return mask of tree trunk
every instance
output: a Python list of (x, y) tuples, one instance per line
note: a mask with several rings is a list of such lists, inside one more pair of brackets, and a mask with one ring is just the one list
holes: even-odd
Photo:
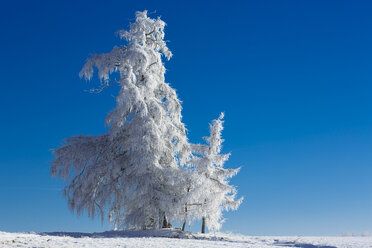
[(168, 223), (165, 215), (164, 214), (163, 225), (162, 223), (162, 228), (167, 228), (168, 227)]
[[(185, 230), (186, 220), (186, 216), (185, 219), (183, 223), (182, 230), (183, 232)], [(187, 204), (185, 207), (185, 212), (187, 217)], [(187, 191), (189, 192), (189, 188)]]
[(201, 233), (205, 233), (205, 217), (202, 217), (202, 228)]
[(184, 231), (185, 230), (186, 220), (184, 220), (182, 227), (182, 229), (180, 230)]

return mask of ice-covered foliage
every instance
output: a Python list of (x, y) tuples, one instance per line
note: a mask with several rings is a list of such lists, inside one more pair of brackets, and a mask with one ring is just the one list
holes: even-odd
[[(161, 228), (171, 221), (190, 220), (206, 217), (208, 227), (217, 230), (222, 219), (221, 214), (222, 209), (236, 208), (241, 201), (234, 201), (235, 189), (227, 184), (227, 179), (239, 171), (223, 169), (222, 165), (229, 155), (219, 155), (221, 143), (222, 117), (214, 122), (211, 127), (211, 137), (207, 138), (208, 145), (192, 145), (188, 142), (181, 114), (181, 104), (175, 91), (164, 79), (165, 69), (162, 60), (162, 56), (169, 60), (172, 55), (164, 40), (164, 30), (165, 24), (162, 20), (149, 18), (145, 12), (136, 12), (136, 21), (130, 24), (129, 31), (119, 31), (120, 37), (125, 40), (125, 45), (112, 48), (111, 52), (94, 56), (88, 59), (79, 75), (90, 80), (96, 68), (102, 84), (96, 93), (115, 83), (120, 84), (120, 90), (116, 99), (116, 106), (106, 119), (110, 128), (107, 134), (96, 136), (77, 136), (67, 139), (64, 145), (54, 151), (55, 159), (52, 164), (51, 173), (68, 181), (64, 190), (70, 209), (79, 214), (86, 210), (90, 216), (100, 215), (102, 219), (107, 216), (115, 228), (138, 229)], [(192, 156), (191, 145), (198, 156)]]
[(181, 105), (176, 93), (164, 80), (165, 69), (160, 56), (164, 55), (168, 60), (172, 56), (164, 40), (164, 29), (165, 23), (159, 19), (150, 19), (145, 11), (136, 13), (136, 21), (130, 25), (129, 31), (119, 31), (120, 36), (127, 41), (127, 46), (117, 47), (107, 54), (96, 55), (89, 59), (79, 75), (91, 80), (93, 73), (93, 66), (97, 68), (104, 87), (109, 84), (111, 73), (117, 71), (120, 75), (118, 82), (121, 88), (116, 100), (117, 105), (107, 118), (110, 129), (108, 134), (96, 137), (89, 137), (79, 136), (68, 139), (66, 144), (55, 151), (55, 160), (52, 167), (52, 174), (61, 176), (66, 179), (72, 178), (65, 191), (70, 207), (79, 213), (86, 208), (92, 217), (97, 211), (103, 216), (104, 208), (108, 208), (109, 217), (117, 227), (124, 227), (137, 229), (146, 228), (161, 228), (165, 215), (170, 221), (177, 218), (176, 212), (181, 203), (179, 191), (181, 186), (178, 178), (182, 178), (182, 167), (190, 156), (190, 149), (185, 132), (185, 127), (181, 120)]
[(230, 154), (220, 154), (223, 140), (221, 137), (221, 133), (223, 129), (223, 120), (224, 114), (222, 112), (220, 117), (212, 122), (210, 125), (210, 137), (204, 137), (207, 144), (196, 144), (192, 145), (192, 151), (195, 155), (191, 161), (194, 167), (194, 173), (192, 173), (192, 185), (191, 183), (189, 198), (191, 215), (195, 218), (199, 219), (203, 217), (205, 218), (206, 226), (211, 230), (219, 230), (223, 221), (222, 212), (224, 210), (237, 209), (243, 199), (243, 198), (236, 200), (236, 187), (229, 185), (228, 179), (237, 174), (240, 168), (236, 169), (226, 169), (222, 167), (228, 158), (229, 158)]

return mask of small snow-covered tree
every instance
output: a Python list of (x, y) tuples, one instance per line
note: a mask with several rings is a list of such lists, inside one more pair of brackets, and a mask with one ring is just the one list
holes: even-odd
[(223, 129), (223, 118), (225, 114), (221, 113), (220, 117), (210, 123), (210, 137), (203, 137), (208, 144), (196, 144), (192, 145), (192, 152), (197, 155), (190, 161), (194, 167), (194, 172), (192, 175), (192, 183), (189, 196), (189, 211), (192, 216), (202, 220), (202, 233), (205, 233), (205, 225), (211, 230), (219, 230), (223, 221), (222, 210), (234, 210), (238, 208), (243, 198), (236, 200), (236, 188), (229, 184), (228, 179), (237, 174), (240, 169), (226, 169), (222, 167), (231, 154), (220, 154), (222, 142), (221, 133)]
[[(127, 41), (127, 45), (116, 47), (107, 54), (96, 55), (89, 59), (79, 74), (90, 81), (96, 66), (102, 83), (101, 87), (95, 91), (99, 92), (114, 83), (118, 83), (121, 88), (116, 100), (116, 106), (106, 119), (111, 128), (107, 134), (98, 136), (78, 136), (67, 139), (66, 144), (54, 151), (55, 159), (52, 165), (51, 174), (69, 180), (65, 192), (70, 208), (80, 213), (86, 209), (90, 216), (107, 214), (115, 226), (133, 229), (160, 228), (169, 220), (177, 219), (184, 203), (184, 186), (181, 179), (186, 171), (181, 168), (188, 160), (191, 154), (190, 148), (181, 119), (181, 105), (176, 93), (164, 80), (165, 68), (162, 62), (162, 55), (169, 60), (172, 55), (164, 40), (164, 30), (165, 24), (162, 20), (149, 18), (146, 11), (136, 13), (136, 21), (130, 25), (129, 31), (119, 31), (120, 37)], [(119, 75), (119, 79), (114, 79), (114, 75)]]

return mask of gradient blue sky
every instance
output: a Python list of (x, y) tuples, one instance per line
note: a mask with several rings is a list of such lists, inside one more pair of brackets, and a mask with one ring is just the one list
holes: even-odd
[(90, 54), (108, 52), (114, 45), (122, 44), (114, 32), (127, 28), (136, 10), (157, 11), (152, 16), (160, 15), (167, 24), (166, 37), (175, 56), (166, 65), (167, 69), (166, 80), (176, 89), (183, 104), (183, 114), (191, 142), (202, 142), (201, 137), (208, 134), (208, 123), (222, 111), (226, 112), (224, 151), (233, 153), (226, 167), (242, 167), (241, 172), (232, 180), (245, 200), (238, 211), (227, 213), (223, 230), (252, 235), (336, 235), (345, 232), (372, 232), (372, 59), (372, 1), (220, 1), (90, 1), (3, 1), (0, 8), (0, 84), (1, 135), (0, 142), (0, 231), (103, 231), (110, 227), (101, 224), (99, 218), (93, 221), (84, 216), (78, 217), (70, 212), (60, 192), (64, 182), (49, 177), (50, 162), (53, 158), (49, 149), (58, 147), (64, 138), (79, 134), (99, 134), (105, 132), (104, 118), (113, 107), (118, 88), (112, 87), (100, 94), (91, 94), (83, 91), (97, 85), (97, 79), (91, 83), (79, 79), (78, 73)]

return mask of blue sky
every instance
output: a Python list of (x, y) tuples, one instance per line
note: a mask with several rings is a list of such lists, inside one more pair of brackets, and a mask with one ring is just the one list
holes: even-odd
[(110, 228), (105, 224), (101, 225), (99, 218), (92, 221), (85, 216), (78, 217), (70, 212), (61, 193), (63, 182), (49, 176), (50, 162), (53, 158), (49, 150), (58, 147), (64, 138), (79, 134), (99, 134), (105, 132), (104, 118), (113, 107), (118, 88), (113, 86), (99, 95), (83, 91), (97, 86), (97, 79), (89, 84), (77, 75), (89, 54), (109, 52), (114, 45), (122, 44), (114, 32), (127, 28), (136, 11), (147, 9), (155, 17), (160, 15), (167, 24), (166, 37), (174, 56), (166, 65), (166, 79), (177, 91), (183, 103), (183, 114), (191, 142), (202, 142), (201, 137), (208, 134), (208, 123), (222, 111), (226, 112), (224, 151), (233, 153), (226, 167), (242, 167), (241, 172), (231, 180), (245, 199), (238, 211), (227, 213), (223, 230), (252, 235), (335, 235), (347, 232), (372, 232), (372, 83), (372, 3), (368, 1), (216, 1), (212, 4), (208, 1), (6, 1), (0, 7), (0, 84), (1, 135), (0, 144), (0, 231), (102, 231)]

